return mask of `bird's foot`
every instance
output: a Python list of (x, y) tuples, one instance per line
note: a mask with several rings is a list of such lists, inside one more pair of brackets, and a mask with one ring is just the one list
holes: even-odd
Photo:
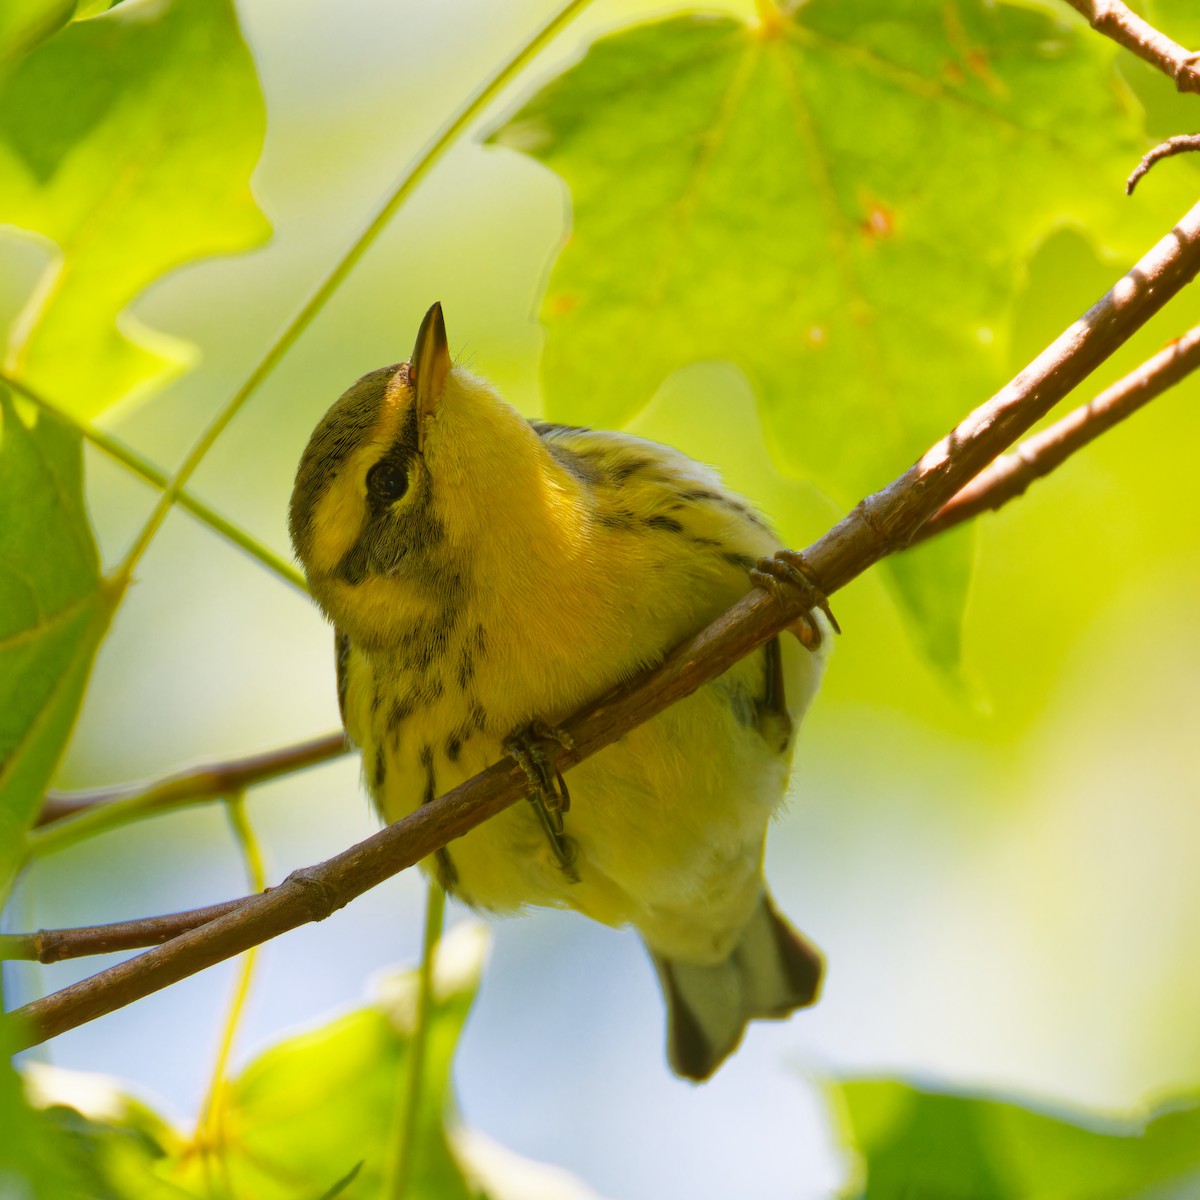
[(511, 735), (504, 743), (504, 748), (521, 767), (531, 787), (528, 798), (545, 833), (560, 867), (572, 882), (579, 882), (574, 843), (565, 835), (563, 815), (570, 809), (570, 794), (562, 774), (547, 756), (545, 742), (554, 741), (567, 750), (574, 749), (574, 740), (565, 730), (549, 726), (545, 721), (535, 720)]
[(830, 608), (829, 602), (812, 569), (801, 553), (783, 548), (773, 556), (761, 559), (750, 571), (751, 581), (757, 586), (771, 592), (783, 604), (785, 588), (798, 590), (804, 609), (803, 615), (789, 628), (808, 650), (816, 650), (821, 644), (823, 636), (821, 628), (814, 615), (814, 609), (824, 614), (834, 632), (840, 634), (840, 627)]

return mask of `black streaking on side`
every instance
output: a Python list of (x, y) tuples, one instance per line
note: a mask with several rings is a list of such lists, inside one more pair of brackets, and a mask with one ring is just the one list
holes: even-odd
[(400, 726), (414, 711), (415, 705), (412, 697), (405, 697), (394, 701), (388, 715), (387, 724), (390, 732), (397, 732)]
[(667, 1033), (668, 1059), (673, 1070), (680, 1075), (698, 1082), (708, 1079), (720, 1064), (697, 1019), (685, 1000), (674, 977), (671, 962), (652, 952), (651, 956), (658, 973), (663, 992), (667, 1000), (668, 1028)]
[(348, 666), (351, 649), (351, 645), (348, 635), (334, 626), (334, 644), (337, 692), (339, 711), (344, 729), (346, 726), (346, 701), (348, 685)]
[(547, 450), (559, 466), (581, 483), (591, 485), (599, 484), (603, 478), (603, 471), (585, 456), (551, 438), (542, 438)]
[(551, 440), (561, 434), (580, 434), (593, 432), (590, 427), (535, 420), (530, 420), (529, 424), (536, 434), (544, 440)]
[(740, 569), (748, 571), (755, 566), (756, 560), (748, 556), (739, 553), (731, 552), (724, 552), (721, 557), (728, 563)]
[(756, 703), (757, 724), (760, 732), (772, 749), (782, 753), (786, 751), (794, 734), (794, 723), (788, 710), (780, 640), (777, 635), (763, 646), (764, 666), (764, 684), (762, 696)]
[(761, 528), (769, 531), (770, 527), (763, 517), (747, 504), (741, 503), (728, 496), (721, 496), (716, 499), (719, 505), (738, 514)]
[(610, 474), (614, 482), (619, 484), (625, 482), (635, 474), (653, 465), (653, 460), (647, 459), (628, 459), (611, 466)]
[(447, 894), (453, 895), (458, 884), (458, 874), (457, 869), (446, 847), (440, 847), (435, 853), (435, 874), (439, 884)]
[(475, 669), (474, 653), (471, 645), (464, 643), (460, 651), (460, 657), (458, 671), (458, 683), (461, 691), (465, 691), (474, 677)]
[[(447, 848), (443, 846), (435, 850), (435, 875), (439, 884), (448, 894), (452, 894), (458, 881), (458, 873)], [(436, 774), (433, 763), (433, 747), (427, 743), (421, 749), (419, 759), (426, 776), (422, 805), (432, 802), (436, 796)]]
[(613, 512), (602, 512), (597, 515), (596, 520), (603, 528), (628, 530), (634, 527), (635, 519), (633, 513), (627, 510), (620, 510)]
[(668, 516), (658, 514), (646, 518), (645, 523), (648, 527), (677, 534), (683, 533), (684, 527), (680, 521)]
[(387, 771), (387, 759), (385, 746), (381, 744), (377, 747), (373, 773), (373, 785), (376, 792), (381, 791), (385, 783)]

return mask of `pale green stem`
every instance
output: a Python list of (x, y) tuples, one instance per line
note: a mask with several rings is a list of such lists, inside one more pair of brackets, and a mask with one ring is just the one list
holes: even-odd
[(394, 1155), (389, 1185), (384, 1191), (388, 1200), (406, 1200), (412, 1182), (420, 1117), (433, 998), (434, 964), (443, 926), (446, 893), (437, 882), (431, 879), (427, 883), (426, 908), (415, 1020), (408, 1053), (407, 1071), (403, 1079), (403, 1093), (396, 1106), (397, 1128)]
[[(248, 997), (257, 957), (258, 946), (244, 953), (238, 978), (226, 1017), (206, 1099), (197, 1126), (195, 1142), (207, 1168), (214, 1158), (222, 1174), (227, 1194), (232, 1195), (232, 1182), (229, 1177), (226, 1156), (226, 1140), (225, 1119), (228, 1066), (237, 1032)], [(237, 793), (227, 798), (227, 810), (231, 825), (245, 863), (249, 888), (252, 895), (265, 890), (265, 867), (260, 847), (246, 816), (243, 793)]]
[(349, 749), (340, 732), (249, 758), (211, 765), (160, 780), (130, 794), (90, 805), (73, 814), (32, 830), (26, 836), (25, 861), (40, 858), (117, 827), (176, 808), (208, 802), (233, 790), (239, 791), (345, 754)]
[(264, 355), (254, 370), (198, 440), (166, 488), (161, 498), (121, 566), (120, 573), (128, 578), (148, 547), (190, 477), (228, 424), (320, 311), (389, 222), (397, 210), (451, 144), (499, 92), (590, 0), (571, 0), (522, 46), (520, 50), (487, 81), (421, 152), (361, 234)]
[[(70, 425), (85, 439), (145, 481), (160, 489), (166, 489), (170, 480), (169, 474), (120, 440), (86, 422), (80, 420), (21, 381), (0, 371), (0, 382), (42, 409)], [(204, 524), (237, 546), (277, 575), (300, 590), (307, 592), (305, 580), (300, 571), (267, 547), (221, 516), (186, 490), (179, 489), (177, 502)]]

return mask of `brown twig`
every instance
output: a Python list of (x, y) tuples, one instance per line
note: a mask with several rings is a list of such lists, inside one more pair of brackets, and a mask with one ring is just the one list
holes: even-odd
[(1163, 159), (1182, 153), (1200, 150), (1200, 134), (1191, 134), (1187, 135), (1178, 135), (1167, 139), (1153, 148), (1145, 155), (1126, 181), (1126, 193), (1131, 196), (1138, 182), (1154, 164)]
[(1182, 47), (1160, 32), (1118, 0), (1065, 0), (1095, 29), (1163, 72), (1174, 81), (1180, 92), (1200, 93), (1200, 55)]
[(1085, 446), (1200, 367), (1200, 325), (1172, 343), (1091, 401), (1022, 443), (1014, 452), (1001, 456), (963, 488), (922, 527), (913, 539), (914, 543), (928, 539), (989, 509), (994, 510), (1023, 494), (1035, 480), (1044, 477)]
[[(803, 553), (812, 571), (828, 593), (837, 590), (888, 553), (906, 546), (921, 526), (1002, 451), (1040, 419), (1200, 271), (1200, 208), (1198, 204), (1108, 293), (1000, 392), (970, 415), (899, 478), (864, 501)], [(515, 802), (527, 792), (526, 775), (509, 757), (400, 821), (321, 864), (292, 872), (280, 887), (245, 899), (236, 909), (147, 952), (17, 1010), (17, 1035), (30, 1045), (98, 1017), (308, 921), (319, 920)], [(803, 604), (794, 591), (768, 592), (755, 590), (640, 679), (563, 724), (575, 746), (557, 750), (554, 765), (564, 771), (690, 693), (777, 634), (801, 615)]]
[(0, 959), (37, 961), (43, 963), (52, 963), (71, 958), (158, 945), (240, 907), (245, 901), (240, 898), (189, 911), (98, 926), (53, 930), (42, 930), (32, 934), (0, 935)]
[[(1092, 27), (1161, 71), (1174, 81), (1179, 92), (1200, 93), (1200, 53), (1190, 51), (1176, 43), (1129, 9), (1121, 0), (1066, 0)], [(1154, 164), (1165, 158), (1200, 148), (1200, 135), (1179, 135), (1166, 140), (1148, 152), (1126, 180), (1126, 194), (1131, 195), (1140, 180)]]
[(135, 801), (149, 813), (182, 804), (217, 798), (339, 756), (349, 751), (344, 733), (338, 732), (279, 749), (228, 761), (202, 764), (149, 783), (88, 791), (47, 793), (35, 823), (38, 828), (71, 818), (84, 811), (115, 803)]

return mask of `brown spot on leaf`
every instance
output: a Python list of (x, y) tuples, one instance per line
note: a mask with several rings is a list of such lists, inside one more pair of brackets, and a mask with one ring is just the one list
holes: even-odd
[(966, 56), (966, 64), (968, 69), (985, 87), (994, 96), (1003, 98), (1008, 96), (1009, 90), (1004, 83), (992, 70), (989, 58), (983, 50), (977, 48), (971, 50)]
[(869, 240), (878, 241), (890, 238), (895, 232), (895, 215), (893, 211), (880, 203), (874, 202), (867, 207), (866, 216), (860, 226), (861, 231)]
[(863, 213), (863, 218), (858, 227), (867, 241), (884, 241), (896, 232), (896, 211), (868, 192), (861, 192), (858, 198), (859, 207)]

